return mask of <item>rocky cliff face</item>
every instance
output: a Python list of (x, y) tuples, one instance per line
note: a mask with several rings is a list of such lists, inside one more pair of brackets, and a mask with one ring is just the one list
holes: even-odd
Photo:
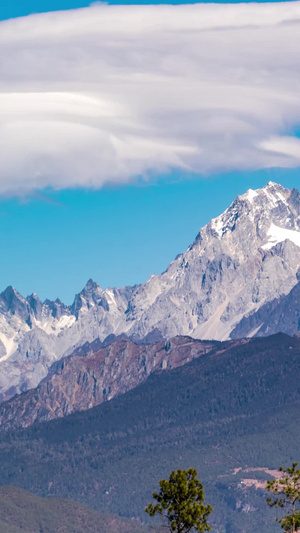
[(42, 303), (35, 294), (24, 299), (13, 287), (7, 288), (0, 296), (0, 402), (16, 394), (36, 386), (47, 374), (52, 363), (73, 352), (75, 348), (99, 338), (106, 338), (116, 329), (115, 324), (126, 311), (130, 289), (125, 288), (103, 290), (93, 281), (89, 280), (86, 286), (80, 294), (76, 295), (72, 306), (66, 306), (58, 300), (54, 302), (47, 300)]
[(165, 342), (161, 342), (150, 345), (138, 345), (128, 340), (119, 340), (95, 352), (90, 351), (84, 355), (75, 355), (65, 358), (53, 364), (47, 377), (41, 382), (37, 388), (16, 396), (7, 402), (2, 403), (0, 407), (0, 429), (4, 430), (19, 427), (26, 427), (36, 422), (41, 422), (63, 417), (77, 411), (87, 410), (131, 389), (144, 382), (150, 374), (156, 371), (175, 368), (181, 366), (206, 353), (221, 351), (227, 348), (227, 343), (194, 340), (188, 337), (177, 337)]
[(247, 337), (252, 330), (256, 331), (256, 337), (261, 337), (278, 333), (284, 332), (290, 335), (294, 335), (300, 331), (300, 282), (298, 282), (288, 295), (284, 295), (264, 305), (255, 312), (242, 319), (236, 327), (231, 333), (231, 338), (236, 338)]
[[(0, 402), (16, 393), (36, 386), (47, 374), (49, 368), (53, 362), (73, 352), (75, 348), (99, 338), (101, 342), (110, 335), (123, 335), (139, 341), (145, 337), (152, 341), (170, 338), (177, 335), (189, 335), (195, 338), (225, 340), (244, 332), (249, 336), (262, 335), (269, 331), (269, 304), (288, 295), (298, 282), (300, 261), (300, 196), (297, 190), (289, 190), (271, 182), (257, 192), (251, 190), (236, 199), (226, 211), (202, 229), (187, 251), (177, 257), (162, 275), (153, 275), (145, 284), (127, 288), (102, 290), (92, 279), (75, 299), (73, 305), (68, 307), (60, 302), (40, 301), (36, 295), (24, 298), (10, 286), (0, 297)], [(284, 329), (286, 325), (280, 312), (271, 318)], [(298, 326), (294, 320), (294, 330), (288, 333), (296, 333)], [(275, 322), (272, 327), (276, 331)]]

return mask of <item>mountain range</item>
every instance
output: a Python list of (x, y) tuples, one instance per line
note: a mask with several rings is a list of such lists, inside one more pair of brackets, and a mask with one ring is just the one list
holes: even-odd
[(296, 188), (290, 191), (277, 184), (270, 182), (258, 191), (250, 190), (236, 199), (225, 212), (202, 228), (188, 249), (177, 257), (161, 275), (152, 275), (146, 283), (137, 286), (103, 290), (91, 279), (69, 307), (58, 300), (41, 302), (35, 293), (25, 299), (12, 287), (8, 287), (0, 296), (0, 402), (36, 386), (47, 377), (49, 370), (54, 363), (71, 354), (82, 345), (98, 340), (105, 344), (107, 338), (125, 336), (136, 343), (150, 343), (167, 340), (178, 335), (186, 335), (198, 339), (222, 340), (267, 335), (281, 331), (293, 334), (299, 331), (300, 251), (300, 196)]

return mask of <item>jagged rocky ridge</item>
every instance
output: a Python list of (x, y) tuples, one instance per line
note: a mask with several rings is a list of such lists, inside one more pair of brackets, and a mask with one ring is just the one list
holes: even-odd
[[(154, 275), (145, 283), (138, 286), (103, 290), (91, 279), (80, 294), (76, 296), (72, 306), (66, 306), (58, 300), (41, 302), (35, 294), (25, 299), (10, 286), (0, 297), (0, 399), (5, 400), (17, 393), (35, 387), (46, 375), (52, 363), (73, 352), (76, 347), (99, 338), (101, 342), (110, 335), (124, 335), (135, 340), (140, 340), (148, 336), (148, 340), (167, 339), (177, 335), (189, 335), (195, 338), (225, 340), (239, 335), (258, 336), (284, 329), (289, 320), (273, 313), (271, 327), (269, 303), (279, 302), (290, 293), (299, 281), (300, 249), (300, 196), (297, 190), (289, 190), (271, 182), (258, 191), (249, 190), (246, 194), (238, 197), (224, 213), (203, 227), (187, 251), (177, 257), (162, 275)], [(296, 333), (298, 329), (297, 319), (293, 319), (294, 329), (288, 333)], [(293, 308), (290, 312), (297, 316), (298, 310)], [(293, 297), (289, 299), (293, 307)]]
[(128, 391), (143, 383), (149, 375), (156, 371), (167, 370), (181, 366), (207, 353), (221, 353), (236, 342), (201, 341), (186, 337), (176, 337), (168, 341), (145, 345), (133, 343), (127, 339), (118, 340), (99, 350), (93, 351), (86, 346), (87, 353), (82, 350), (53, 364), (47, 376), (36, 388), (19, 395), (0, 405), (0, 425), (1, 431), (30, 425), (66, 416), (74, 412), (87, 410)]

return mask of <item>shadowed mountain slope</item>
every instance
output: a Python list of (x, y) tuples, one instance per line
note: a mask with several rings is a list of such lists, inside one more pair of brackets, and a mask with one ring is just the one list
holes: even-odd
[[(256, 331), (255, 335), (260, 337), (277, 333), (282, 332), (292, 335), (300, 332), (300, 282), (295, 286), (290, 293), (264, 305), (257, 311), (247, 317), (243, 318), (231, 334), (231, 338), (239, 338), (247, 336), (252, 331)], [(268, 320), (266, 322), (266, 316), (268, 316)]]

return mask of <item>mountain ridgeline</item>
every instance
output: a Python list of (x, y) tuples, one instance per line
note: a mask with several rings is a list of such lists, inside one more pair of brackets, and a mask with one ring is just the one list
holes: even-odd
[(191, 246), (171, 263), (163, 274), (153, 276), (145, 283), (139, 286), (103, 290), (91, 279), (69, 307), (57, 300), (41, 302), (35, 293), (24, 299), (13, 287), (8, 287), (0, 296), (0, 401), (11, 398), (15, 394), (37, 386), (47, 375), (52, 364), (71, 353), (86, 342), (91, 343), (98, 338), (102, 344), (108, 336), (126, 337), (136, 342), (152, 342), (170, 338), (179, 335), (186, 335), (199, 339), (223, 340), (241, 337), (263, 336), (280, 331), (295, 334), (299, 329), (299, 312), (300, 218), (300, 195), (296, 189), (291, 191), (271, 182), (258, 191), (251, 190), (236, 199), (225, 212), (201, 229)]
[(0, 405), (0, 424), (1, 430), (30, 426), (35, 422), (41, 422), (64, 417), (74, 412), (86, 410), (109, 400), (134, 388), (142, 383), (153, 373), (157, 371), (179, 367), (206, 353), (222, 352), (227, 347), (228, 343), (194, 340), (189, 337), (176, 337), (166, 342), (160, 342), (152, 344), (136, 344), (127, 339), (115, 341), (105, 347), (95, 351), (90, 350), (88, 346), (81, 348), (80, 353), (64, 358), (53, 364), (46, 378), (35, 388), (16, 396)]

